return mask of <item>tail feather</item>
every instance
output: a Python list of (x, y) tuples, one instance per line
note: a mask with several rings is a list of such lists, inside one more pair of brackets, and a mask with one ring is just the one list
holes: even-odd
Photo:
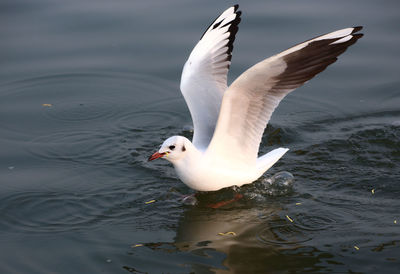
[(261, 176), (264, 173), (276, 163), (289, 149), (287, 148), (277, 148), (262, 156), (257, 159), (257, 168)]

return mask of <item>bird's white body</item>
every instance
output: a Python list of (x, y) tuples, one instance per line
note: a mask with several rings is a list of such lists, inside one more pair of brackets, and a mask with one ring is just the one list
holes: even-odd
[(227, 181), (232, 186), (241, 186), (252, 182), (256, 180), (285, 154), (289, 149), (279, 148), (257, 159), (256, 165), (237, 165), (235, 162), (225, 158), (217, 157), (214, 154), (207, 151), (200, 151), (195, 148), (189, 140), (184, 137), (176, 136), (170, 138), (180, 138), (184, 139), (185, 147), (187, 152), (184, 158), (172, 159), (169, 155), (166, 159), (170, 160), (174, 167), (179, 178), (189, 187), (201, 191), (213, 191), (218, 190), (227, 186)]
[(202, 154), (199, 158), (195, 159), (188, 157), (185, 159), (174, 164), (175, 169), (178, 176), (186, 185), (193, 189), (201, 191), (214, 191), (226, 187), (228, 181), (230, 186), (234, 185), (239, 186), (255, 181), (261, 175), (254, 166), (247, 169), (243, 167), (235, 169), (228, 168), (224, 163), (216, 163), (205, 154)]
[(258, 152), (263, 132), (274, 110), (286, 95), (312, 78), (328, 66), (336, 61), (338, 56), (363, 36), (357, 33), (362, 27), (347, 28), (320, 36), (299, 44), (252, 66), (241, 75), (228, 87), (227, 82), (227, 75), (231, 60), (231, 53), (241, 14), (237, 5), (223, 12), (207, 29), (191, 53), (183, 69), (181, 83), (181, 90), (188, 106), (193, 120), (194, 128), (193, 142), (182, 136), (174, 136), (167, 139), (162, 145), (158, 152), (154, 153), (149, 159), (165, 158), (174, 165), (177, 175), (187, 186), (200, 191), (213, 191), (232, 186), (241, 186), (255, 181), (282, 157), (289, 150), (286, 148), (278, 148), (258, 158)]

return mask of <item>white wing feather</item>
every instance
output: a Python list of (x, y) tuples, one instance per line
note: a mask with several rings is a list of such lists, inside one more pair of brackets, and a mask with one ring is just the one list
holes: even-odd
[(274, 110), (286, 95), (309, 80), (337, 60), (337, 56), (362, 37), (362, 34), (355, 34), (362, 27), (354, 27), (340, 30), (306, 41), (276, 55), (264, 60), (247, 70), (234, 81), (224, 95), (218, 120), (214, 135), (207, 151), (215, 159), (225, 159), (232, 165), (245, 165), (252, 166), (256, 163), (259, 147), (264, 130)]
[(190, 111), (193, 120), (194, 130), (193, 143), (198, 150), (205, 150), (211, 141), (217, 121), (223, 95), (227, 87), (227, 75), (231, 61), (231, 54), (236, 33), (237, 33), (241, 13), (236, 5), (223, 12), (209, 27), (205, 32), (191, 53), (183, 69), (180, 88)]

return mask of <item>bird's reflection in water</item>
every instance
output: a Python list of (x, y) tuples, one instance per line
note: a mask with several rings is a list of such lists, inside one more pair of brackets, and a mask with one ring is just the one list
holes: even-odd
[[(222, 263), (226, 268), (216, 269), (211, 269), (218, 273), (230, 272), (247, 273), (256, 271), (281, 270), (287, 269), (288, 265), (301, 269), (306, 265), (313, 266), (318, 262), (317, 256), (311, 255), (318, 250), (306, 247), (302, 244), (310, 240), (309, 236), (288, 219), (277, 201), (271, 201), (263, 206), (255, 206), (254, 201), (244, 198), (217, 209), (209, 208), (209, 201), (215, 199), (215, 194), (205, 194), (199, 197), (199, 205), (188, 208), (180, 220), (174, 245), (181, 251), (196, 252), (207, 249), (215, 250), (226, 255)], [(222, 193), (223, 197), (230, 194)]]
[[(174, 241), (166, 243), (147, 243), (143, 245), (155, 251), (170, 254), (178, 261), (183, 261), (182, 267), (188, 267), (193, 271), (198, 272), (211, 271), (217, 273), (249, 273), (260, 272), (265, 273), (291, 270), (300, 271), (307, 268), (313, 271), (318, 271), (327, 266), (324, 261), (334, 255), (319, 250), (312, 245), (312, 239), (321, 229), (325, 229), (330, 226), (321, 226), (316, 223), (319, 219), (314, 220), (307, 217), (299, 211), (293, 216), (288, 216), (288, 209), (284, 206), (293, 202), (291, 198), (293, 193), (293, 176), (287, 172), (280, 172), (269, 178), (265, 178), (247, 186), (238, 189), (228, 188), (219, 191), (203, 193), (198, 192), (195, 196), (196, 205), (185, 205), (185, 210), (177, 225)], [(239, 193), (241, 199), (236, 199)], [(293, 215), (297, 212), (292, 210)], [(213, 205), (222, 205), (217, 207)]]

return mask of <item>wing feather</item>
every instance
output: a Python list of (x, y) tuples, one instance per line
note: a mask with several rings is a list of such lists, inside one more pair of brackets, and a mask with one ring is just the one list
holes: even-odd
[(227, 74), (230, 66), (234, 39), (237, 32), (241, 13), (238, 9), (238, 5), (234, 5), (222, 13), (206, 30), (193, 50), (184, 66), (182, 74), (180, 87), (191, 114), (194, 126), (193, 144), (200, 150), (205, 150), (209, 144), (213, 135), (217, 121), (223, 95), (227, 87)]
[(340, 30), (308, 40), (276, 55), (262, 61), (247, 70), (234, 81), (224, 95), (215, 132), (207, 152), (216, 155), (218, 159), (225, 159), (233, 164), (237, 163), (254, 165), (257, 159), (259, 146), (265, 128), (274, 110), (286, 95), (309, 80), (322, 71), (329, 65), (335, 62), (338, 56), (363, 36), (357, 33), (362, 27), (355, 27)]

